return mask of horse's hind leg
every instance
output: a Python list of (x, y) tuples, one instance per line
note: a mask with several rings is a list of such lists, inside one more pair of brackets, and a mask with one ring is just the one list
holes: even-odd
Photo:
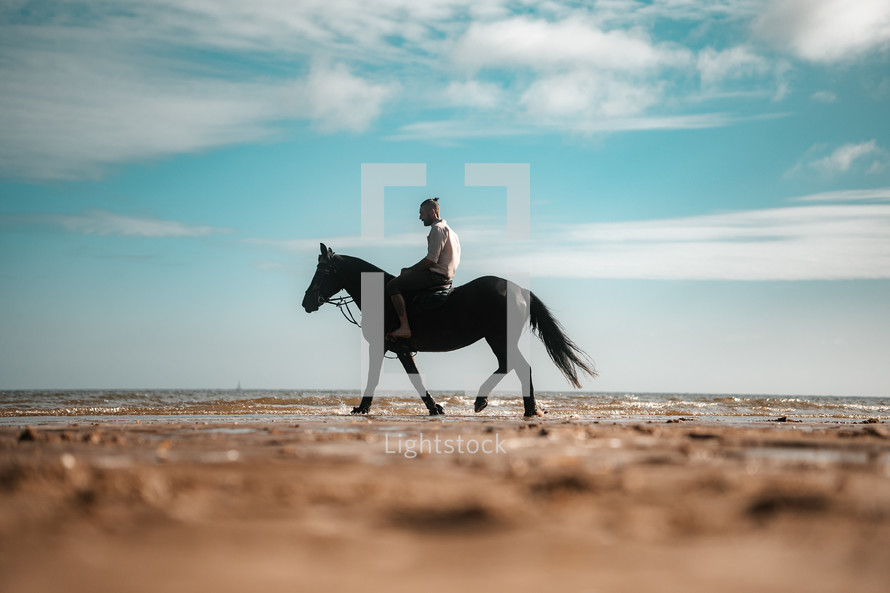
[[(537, 406), (535, 398), (530, 366), (523, 358), (521, 363), (517, 364), (515, 368), (521, 383), (522, 389), (524, 409), (524, 417), (540, 416), (544, 411)], [(488, 403), (488, 397), (493, 389), (504, 378), (505, 374), (499, 367), (483, 384), (480, 388), (476, 399), (474, 403), (474, 410), (478, 413), (487, 407)]]
[(506, 324), (486, 336), (486, 340), (498, 360), (498, 369), (482, 384), (474, 405), (475, 411), (479, 412), (488, 405), (487, 397), (508, 371), (515, 370), (521, 382), (525, 418), (541, 415), (542, 411), (536, 405), (530, 364), (526, 361), (519, 348), (519, 338), (528, 319), (531, 297), (530, 292), (508, 282), (506, 303), (507, 307)]
[(539, 416), (546, 412), (537, 406), (534, 391), (531, 366), (521, 353), (517, 347), (512, 351), (511, 362), (513, 362), (513, 368), (516, 372), (521, 382), (524, 411), (524, 416), (527, 417)]
[(412, 355), (408, 353), (398, 353), (397, 355), (419, 396), (426, 406), (430, 415), (444, 415), (444, 411), (441, 405), (436, 403), (424, 386), (415, 363)]
[(520, 380), (522, 391), (524, 410), (524, 416), (529, 417), (541, 415), (543, 411), (537, 407), (532, 379), (531, 367), (519, 349), (518, 344), (514, 345), (508, 350), (501, 338), (485, 338), (498, 360), (498, 368), (481, 386), (474, 404), (475, 411), (479, 412), (488, 406), (488, 397), (493, 389), (504, 377), (510, 370), (515, 370)]

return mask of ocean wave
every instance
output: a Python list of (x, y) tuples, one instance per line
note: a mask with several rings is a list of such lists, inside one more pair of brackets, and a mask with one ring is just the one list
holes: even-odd
[[(231, 390), (83, 391), (0, 391), (0, 417), (205, 416), (278, 416), (283, 415), (316, 416), (345, 415), (360, 401), (358, 391), (279, 390), (249, 391)], [(749, 396), (741, 395), (543, 392), (536, 394), (540, 404), (554, 416), (601, 418), (635, 418), (688, 416), (695, 417), (728, 417), (743, 418), (781, 416), (809, 418), (866, 419), (890, 420), (890, 404), (885, 398), (809, 396)], [(425, 408), (415, 393), (375, 396), (373, 412), (377, 415), (396, 416), (425, 414)], [(522, 414), (521, 396), (517, 394), (493, 394), (483, 416), (512, 416)], [(473, 398), (462, 392), (432, 393), (436, 401), (457, 414), (473, 415)]]

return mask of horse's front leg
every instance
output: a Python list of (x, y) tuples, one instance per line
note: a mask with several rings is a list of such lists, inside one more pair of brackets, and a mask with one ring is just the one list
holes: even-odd
[(351, 414), (368, 414), (372, 404), (374, 392), (379, 382), (385, 350), (382, 344), (371, 342), (369, 345), (369, 359), (368, 378), (360, 404), (352, 409)]
[(398, 353), (397, 355), (419, 396), (426, 406), (431, 416), (438, 415), (444, 415), (444, 410), (441, 405), (436, 403), (424, 386), (415, 363), (413, 357), (410, 353)]

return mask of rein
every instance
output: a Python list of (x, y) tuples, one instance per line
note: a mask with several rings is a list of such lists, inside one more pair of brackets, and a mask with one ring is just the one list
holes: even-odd
[[(335, 305), (346, 320), (360, 328), (363, 326), (358, 322), (349, 306), (355, 302), (352, 296), (343, 296), (339, 297), (331, 297), (323, 301)], [(327, 264), (328, 267), (323, 271), (327, 274), (336, 273), (340, 271), (332, 264)], [(397, 358), (387, 356), (384, 352), (384, 357), (390, 359)], [(319, 269), (324, 264), (319, 263)], [(411, 352), (412, 357), (417, 352)]]
[(361, 324), (356, 320), (354, 315), (349, 306), (350, 304), (354, 303), (354, 299), (348, 295), (344, 297), (333, 297), (325, 300), (325, 302), (335, 305), (347, 321), (361, 328)]

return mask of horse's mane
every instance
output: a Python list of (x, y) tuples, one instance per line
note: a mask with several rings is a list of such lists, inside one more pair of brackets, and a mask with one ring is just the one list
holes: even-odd
[(350, 271), (365, 272), (382, 272), (387, 279), (394, 277), (393, 275), (373, 264), (357, 257), (339, 254), (334, 254), (333, 257), (335, 260), (339, 259), (345, 264), (344, 269), (349, 269)]

